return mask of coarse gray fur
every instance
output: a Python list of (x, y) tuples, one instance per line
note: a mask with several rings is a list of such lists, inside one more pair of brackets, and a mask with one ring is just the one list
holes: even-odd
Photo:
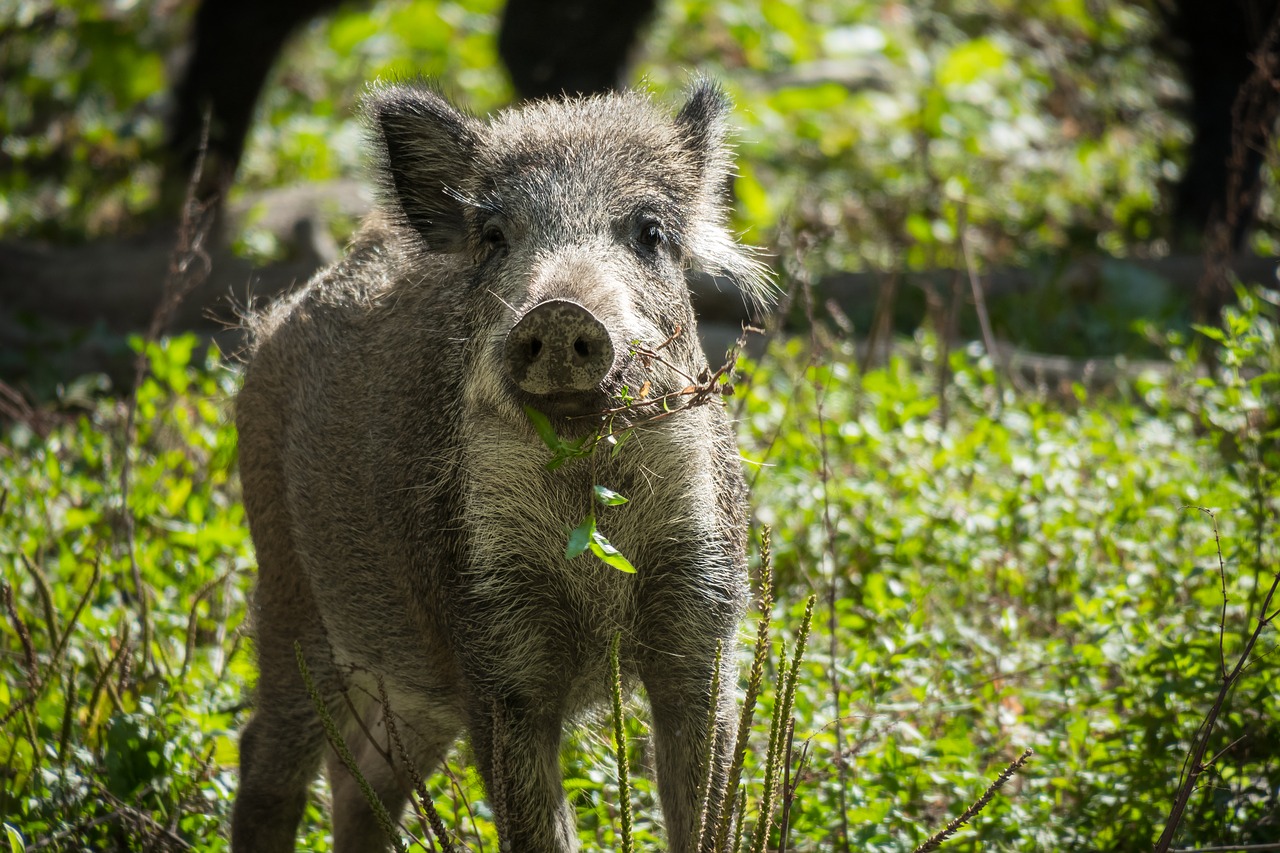
[[(706, 369), (684, 277), (690, 265), (733, 275), (749, 296), (763, 297), (770, 285), (763, 269), (726, 229), (720, 198), (731, 166), (723, 135), (728, 101), (715, 86), (702, 81), (673, 120), (639, 93), (534, 103), (481, 120), (465, 115), (425, 84), (378, 86), (363, 105), (379, 155), (381, 207), (362, 227), (345, 258), (249, 321), (254, 339), (237, 408), (243, 493), (260, 568), (253, 611), (260, 670), (253, 714), (241, 737), (241, 781), (232, 819), (236, 852), (293, 850), (308, 785), (328, 755), (336, 851), (384, 850), (389, 845), (355, 781), (332, 754), (295, 662), (295, 640), (369, 781), (395, 816), (409, 795), (404, 767), (390, 768), (379, 751), (387, 742), (376, 680), (383, 679), (398, 726), (422, 775), (432, 772), (461, 733), (470, 737), (505, 852), (575, 851), (578, 837), (560, 780), (559, 753), (563, 722), (607, 696), (607, 653), (619, 631), (624, 674), (643, 683), (650, 697), (659, 789), (671, 850), (696, 850), (698, 758), (705, 751), (715, 645), (725, 642), (723, 684), (735, 684), (731, 651), (745, 596), (745, 492), (732, 427), (722, 405), (704, 405), (637, 427), (616, 455), (601, 451), (548, 472), (549, 453), (521, 409), (526, 403), (547, 413), (563, 436), (593, 434), (602, 420), (588, 416), (649, 385), (648, 397), (681, 390)], [(608, 375), (592, 390), (532, 395), (510, 377), (504, 358), (505, 335), (533, 307), (552, 300), (575, 302), (606, 327), (616, 353)], [(587, 555), (565, 560), (566, 531), (591, 509), (591, 485), (603, 484), (629, 497), (627, 505), (597, 509), (600, 528), (639, 571), (629, 576)], [(714, 769), (722, 777), (731, 745), (732, 704), (727, 690), (719, 708)], [(657, 361), (636, 355), (670, 340)]]

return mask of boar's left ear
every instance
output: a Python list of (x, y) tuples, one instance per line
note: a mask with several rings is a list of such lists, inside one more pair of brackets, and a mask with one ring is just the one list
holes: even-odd
[(725, 275), (735, 281), (749, 304), (761, 310), (773, 302), (777, 293), (769, 268), (759, 260), (755, 251), (737, 242), (726, 225), (728, 186), (733, 172), (727, 136), (727, 121), (731, 106), (731, 100), (716, 83), (701, 78), (692, 85), (688, 101), (676, 116), (675, 124), (685, 149), (693, 160), (698, 182), (692, 202), (697, 208), (690, 217), (685, 243), (690, 261), (706, 272)]
[(731, 101), (718, 84), (713, 81), (703, 78), (695, 81), (691, 87), (689, 98), (676, 117), (676, 123), (687, 149), (694, 157), (704, 182), (709, 181), (718, 186), (725, 180), (728, 167), (725, 141), (727, 117), (731, 110)]
[(466, 228), (460, 186), (472, 170), (475, 149), (483, 129), (482, 122), (457, 110), (447, 99), (432, 87), (422, 84), (373, 86), (362, 101), (361, 111), (381, 154), (377, 166), (379, 188), (383, 203), (421, 235), (429, 252), (457, 252), (465, 243)]

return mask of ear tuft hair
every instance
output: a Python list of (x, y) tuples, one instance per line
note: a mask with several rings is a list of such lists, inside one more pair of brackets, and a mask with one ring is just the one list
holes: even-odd
[(381, 202), (393, 216), (420, 233), (429, 251), (448, 252), (462, 248), (465, 232), (459, 188), (472, 168), (473, 154), (485, 127), (480, 121), (458, 110), (437, 90), (424, 82), (408, 84), (373, 84), (361, 102), (361, 112), (380, 155), (376, 166)]
[(717, 82), (706, 78), (696, 78), (691, 84), (687, 101), (676, 116), (676, 123), (688, 148), (706, 165), (708, 158), (725, 157), (726, 120), (732, 109), (732, 102)]

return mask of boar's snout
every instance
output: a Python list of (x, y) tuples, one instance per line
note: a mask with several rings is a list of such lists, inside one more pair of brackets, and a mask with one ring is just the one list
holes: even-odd
[(505, 353), (507, 369), (519, 388), (530, 394), (545, 395), (587, 392), (597, 388), (614, 366), (615, 351), (609, 333), (604, 324), (586, 308), (570, 300), (557, 299), (541, 302), (523, 315), (506, 336)]

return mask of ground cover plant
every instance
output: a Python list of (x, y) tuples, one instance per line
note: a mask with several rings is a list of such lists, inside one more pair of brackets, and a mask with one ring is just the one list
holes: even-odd
[[(1036, 754), (975, 821), (948, 844), (958, 849), (1146, 849), (1164, 828), (1197, 728), (1260, 618), (1277, 570), (1276, 295), (1256, 290), (1219, 326), (1198, 333), (1193, 348), (1217, 347), (1220, 367), (1203, 376), (1186, 348), (1167, 375), (1139, 376), (1106, 395), (1000, 385), (980, 347), (949, 350), (923, 332), (879, 368), (862, 366), (851, 343), (819, 331), (809, 340), (775, 340), (758, 363), (745, 365), (737, 405), (758, 524), (773, 528), (775, 661), (785, 660), (807, 596), (819, 597), (808, 654), (796, 681), (786, 832), (791, 850), (912, 850), (973, 800), (1026, 747)], [(0, 465), (0, 552), (4, 576), (2, 807), (11, 849), (221, 849), (234, 782), (235, 735), (253, 673), (243, 618), (253, 562), (234, 476), (234, 434), (227, 417), (235, 370), (180, 336), (146, 346), (151, 371), (138, 390), (135, 440), (123, 442), (128, 405), (117, 397), (79, 398), (69, 386), (61, 407), (41, 407), (6, 425)], [(1273, 627), (1254, 645), (1210, 735), (1211, 766), (1199, 776), (1178, 840), (1180, 846), (1275, 841), (1280, 810), (1280, 681)], [(567, 774), (585, 845), (617, 847), (616, 760), (609, 740), (587, 730), (569, 739)], [(476, 777), (462, 748), (428, 785), (444, 824), (471, 850), (495, 845)], [(627, 715), (635, 841), (644, 850), (659, 833), (643, 720), (632, 708)], [(317, 798), (307, 816), (306, 846), (327, 849), (326, 818)], [(747, 789), (764, 782), (763, 745), (748, 751), (743, 773)], [(776, 692), (765, 690), (754, 737), (767, 744)], [(952, 379), (937, 385), (938, 359), (946, 359)], [(121, 477), (130, 479), (128, 506), (121, 506)]]

